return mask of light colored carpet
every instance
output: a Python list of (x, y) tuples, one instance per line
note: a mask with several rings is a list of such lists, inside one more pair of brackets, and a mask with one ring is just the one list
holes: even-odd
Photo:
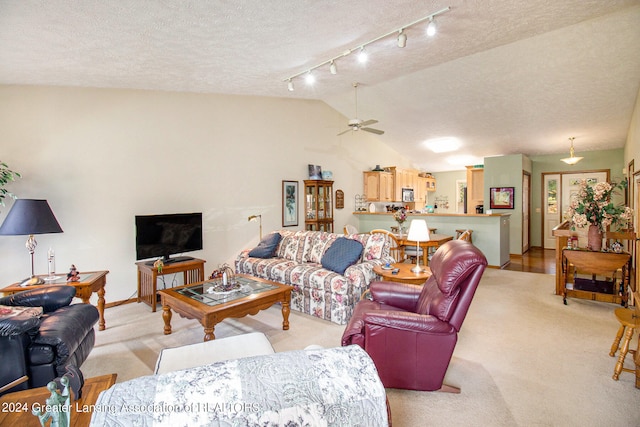
[[(607, 355), (619, 325), (613, 314), (616, 305), (569, 298), (569, 305), (563, 306), (561, 296), (554, 296), (555, 276), (488, 269), (485, 273), (462, 329), (445, 382), (462, 388), (461, 394), (423, 392), (389, 389), (388, 394), (394, 427), (412, 426), (640, 426), (640, 390), (636, 388), (633, 374), (623, 372), (618, 382), (611, 378), (616, 359)], [(118, 372), (118, 382), (152, 373), (160, 349), (198, 342), (204, 337), (200, 323), (173, 315), (173, 334), (164, 336), (161, 311), (154, 313), (144, 304), (128, 304), (106, 310), (107, 330), (97, 332), (96, 346), (81, 369), (86, 377)], [(281, 330), (282, 319), (279, 307), (273, 307), (254, 316), (227, 320), (216, 326), (215, 335), (219, 338), (255, 331), (266, 333), (276, 351), (301, 349), (312, 343), (327, 347), (338, 346), (344, 327), (295, 312), (290, 315), (290, 331)], [(633, 367), (630, 355), (626, 367)]]

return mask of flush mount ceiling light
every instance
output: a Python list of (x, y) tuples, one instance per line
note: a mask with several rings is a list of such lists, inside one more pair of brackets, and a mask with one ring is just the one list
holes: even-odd
[(570, 148), (570, 157), (561, 159), (561, 161), (565, 162), (566, 164), (573, 165), (579, 162), (579, 161), (583, 159), (583, 157), (576, 157), (574, 151), (573, 142), (575, 138), (576, 137), (570, 137), (569, 139), (571, 143)]
[(461, 145), (460, 141), (456, 138), (452, 137), (442, 137), (428, 140), (424, 142), (424, 146), (425, 146), (430, 150), (435, 153), (441, 153), (455, 151), (459, 149)]
[(433, 36), (436, 31), (435, 17), (451, 10), (450, 6), (445, 8), (402, 26), (399, 28), (375, 38), (369, 41), (347, 50), (338, 55), (324, 61), (317, 65), (283, 79), (287, 84), (288, 89), (292, 92), (293, 84), (292, 80), (306, 74), (310, 75), (312, 71), (328, 64), (331, 75), (337, 74), (337, 68), (336, 61), (349, 55), (354, 52), (359, 51), (358, 60), (363, 63), (366, 62), (366, 54), (365, 50), (366, 46), (393, 35), (397, 35), (397, 43), (398, 47), (403, 48), (406, 46), (407, 38), (405, 31), (409, 28), (424, 22), (429, 21), (426, 31), (428, 36)]

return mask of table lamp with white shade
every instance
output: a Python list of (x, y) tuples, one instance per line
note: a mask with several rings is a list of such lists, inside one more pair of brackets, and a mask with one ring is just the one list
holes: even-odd
[(411, 221), (407, 239), (411, 241), (416, 241), (416, 266), (410, 270), (413, 272), (418, 273), (422, 272), (422, 268), (420, 266), (419, 243), (429, 241), (429, 230), (426, 221), (422, 219), (415, 219)]

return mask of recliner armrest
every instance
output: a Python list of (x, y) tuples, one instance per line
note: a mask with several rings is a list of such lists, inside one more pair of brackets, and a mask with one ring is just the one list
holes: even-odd
[(0, 298), (0, 305), (36, 307), (42, 307), (44, 313), (48, 313), (70, 304), (76, 293), (76, 287), (67, 285), (61, 285), (59, 286), (43, 286), (28, 290), (23, 291), (6, 297)]
[(87, 334), (90, 329), (93, 329), (99, 318), (98, 310), (92, 304), (75, 304), (60, 309), (50, 315), (43, 317), (38, 333), (33, 339), (34, 344), (45, 344), (55, 348), (56, 360), (56, 365), (67, 358), (74, 353)]
[(40, 319), (38, 317), (28, 316), (24, 316), (18, 315), (10, 318), (0, 319), (0, 336), (5, 336), (18, 335), (25, 333), (38, 327), (40, 323)]
[(424, 315), (410, 312), (394, 311), (388, 311), (378, 311), (366, 312), (363, 316), (364, 325), (374, 325), (382, 327), (414, 332), (423, 333), (445, 335), (455, 334), (456, 330), (448, 323), (440, 320), (436, 317), (431, 315)]
[(409, 284), (386, 281), (377, 281), (370, 284), (370, 291), (373, 301), (388, 305), (409, 311), (414, 311), (418, 301), (420, 294), (422, 290), (422, 286)]

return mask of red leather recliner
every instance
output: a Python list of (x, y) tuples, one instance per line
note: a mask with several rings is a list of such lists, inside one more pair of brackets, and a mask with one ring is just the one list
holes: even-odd
[(459, 389), (443, 385), (443, 381), (457, 341), (457, 336), (487, 263), (486, 259), (480, 250), (466, 241), (454, 240), (442, 245), (435, 253), (430, 263), (432, 275), (423, 286), (384, 281), (372, 282), (370, 288), (371, 300), (360, 300), (356, 306), (353, 315), (342, 336), (342, 346), (354, 344), (360, 345), (372, 358), (385, 387), (429, 391), (439, 390), (459, 392)]

